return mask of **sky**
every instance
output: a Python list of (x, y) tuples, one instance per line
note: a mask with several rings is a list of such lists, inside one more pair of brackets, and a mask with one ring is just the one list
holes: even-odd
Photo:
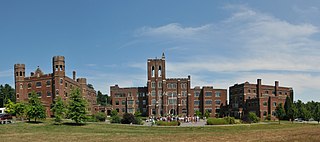
[(203, 0), (199, 1), (171, 0), (152, 1), (148, 0), (123, 1), (115, 0), (57, 0), (53, 1), (45, 0), (0, 0), (0, 84), (7, 84), (14, 85), (13, 68), (15, 63), (26, 63), (26, 74), (35, 71), (38, 65), (46, 73), (52, 73), (52, 57), (58, 55), (66, 56), (66, 67), (67, 75), (72, 77), (72, 71), (77, 70), (77, 77), (84, 77), (88, 79), (88, 83), (93, 84), (96, 89), (108, 95), (110, 86), (117, 84), (121, 87), (145, 86), (147, 81), (146, 65), (148, 58), (160, 57), (165, 51), (166, 59), (167, 77), (186, 77), (191, 74), (192, 86), (210, 86), (227, 89), (234, 84), (246, 82), (255, 83), (258, 78), (262, 79), (263, 84), (274, 85), (274, 81), (279, 81), (281, 86), (292, 87), (295, 93), (294, 100), (311, 101), (320, 101), (320, 1), (316, 0), (303, 1), (299, 0), (268, 0), (264, 1), (248, 0), (235, 0), (221, 1)]

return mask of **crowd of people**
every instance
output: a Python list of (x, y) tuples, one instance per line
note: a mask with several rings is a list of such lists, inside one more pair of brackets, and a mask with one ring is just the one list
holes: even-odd
[(175, 116), (167, 115), (169, 116), (161, 117), (155, 117), (153, 116), (148, 118), (150, 119), (146, 120), (151, 122), (160, 121), (167, 121), (165, 122), (177, 121), (187, 123), (195, 123), (200, 122), (200, 118), (199, 116), (195, 116), (191, 117), (192, 116), (187, 116), (183, 117)]

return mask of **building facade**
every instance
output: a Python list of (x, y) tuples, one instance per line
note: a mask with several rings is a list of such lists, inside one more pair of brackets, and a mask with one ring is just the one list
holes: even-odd
[(77, 72), (73, 71), (73, 78), (66, 76), (65, 65), (65, 58), (62, 56), (54, 56), (52, 62), (52, 73), (44, 74), (39, 67), (34, 71), (36, 72), (31, 72), (30, 76), (26, 76), (25, 72), (26, 68), (25, 69), (25, 64), (14, 64), (14, 74), (16, 94), (17, 102), (27, 102), (30, 95), (33, 90), (36, 93), (45, 107), (46, 108), (47, 116), (51, 116), (52, 114), (50, 110), (55, 98), (59, 95), (63, 100), (67, 101), (72, 89), (79, 88), (83, 96), (88, 102), (88, 110), (90, 113), (94, 113), (94, 108), (96, 104), (96, 91), (92, 88), (88, 86), (86, 78), (76, 78), (76, 73)]
[(147, 64), (147, 86), (143, 87), (139, 87), (121, 88), (117, 85), (110, 87), (110, 93), (112, 101), (112, 108), (117, 110), (120, 114), (127, 113), (134, 113), (138, 111), (142, 113), (142, 115), (147, 116), (164, 116), (169, 114), (174, 115), (189, 116), (193, 116), (197, 110), (204, 114), (205, 111), (209, 111), (212, 117), (217, 116), (220, 111), (220, 106), (227, 101), (227, 89), (215, 89), (211, 86), (199, 87), (191, 88), (191, 77), (189, 76), (185, 78), (166, 78), (166, 63), (165, 56), (163, 53), (162, 58), (158, 59), (148, 59)]
[(293, 89), (289, 87), (280, 87), (278, 81), (275, 81), (275, 86), (269, 85), (262, 85), (261, 79), (257, 79), (257, 84), (252, 84), (247, 82), (240, 84), (236, 84), (229, 88), (229, 97), (230, 101), (228, 106), (224, 106), (223, 109), (224, 115), (232, 116), (237, 118), (241, 118), (250, 112), (253, 112), (259, 117), (264, 121), (269, 115), (273, 120), (276, 119), (275, 108), (276, 110), (277, 105), (281, 103), (283, 107), (288, 95), (293, 102)]

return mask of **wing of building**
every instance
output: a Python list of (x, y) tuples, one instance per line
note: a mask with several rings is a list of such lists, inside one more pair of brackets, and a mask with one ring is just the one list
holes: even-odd
[(163, 53), (162, 58), (158, 59), (147, 59), (147, 86), (143, 87), (137, 87), (121, 88), (117, 85), (110, 87), (110, 93), (112, 100), (112, 108), (117, 110), (120, 114), (127, 113), (134, 113), (138, 111), (142, 113), (145, 116), (164, 116), (170, 114), (174, 115), (189, 116), (193, 116), (196, 110), (200, 111), (203, 115), (207, 111), (209, 111), (212, 117), (218, 116), (220, 111), (220, 106), (227, 102), (227, 89), (215, 89), (211, 86), (205, 86), (201, 88), (199, 87), (191, 88), (191, 77), (189, 76), (182, 78), (166, 78), (166, 63), (165, 56)]
[(73, 78), (66, 76), (65, 57), (61, 56), (55, 56), (52, 60), (52, 73), (44, 74), (39, 67), (35, 71), (30, 73), (30, 76), (26, 76), (25, 72), (26, 68), (25, 69), (25, 64), (14, 64), (14, 74), (16, 93), (16, 97), (18, 102), (27, 102), (30, 95), (33, 90), (41, 99), (41, 101), (46, 108), (47, 116), (51, 116), (52, 114), (50, 108), (56, 96), (60, 96), (63, 100), (67, 101), (70, 93), (72, 89), (76, 88), (80, 89), (83, 96), (87, 100), (88, 104), (88, 111), (93, 114), (95, 110), (94, 107), (96, 104), (96, 92), (93, 88), (88, 86), (86, 78), (76, 78), (76, 73), (77, 72), (73, 71)]

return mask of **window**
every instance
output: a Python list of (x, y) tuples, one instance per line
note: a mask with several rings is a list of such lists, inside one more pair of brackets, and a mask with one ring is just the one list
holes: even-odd
[(125, 113), (126, 112), (124, 107), (123, 109), (122, 107), (122, 112)]
[(162, 90), (158, 91), (158, 96), (161, 97), (162, 95), (162, 91), (160, 91)]
[(126, 101), (124, 100), (122, 100), (122, 105), (126, 105)]
[(275, 102), (273, 102), (273, 106), (276, 107), (277, 105), (277, 103)]
[(119, 105), (119, 101), (116, 101), (116, 105)]
[(207, 97), (211, 97), (212, 96), (212, 92), (205, 92), (205, 96)]
[(181, 93), (183, 97), (186, 97), (187, 95), (187, 91), (182, 91)]
[(154, 77), (155, 77), (155, 69), (153, 65), (151, 68), (151, 76)]
[(17, 99), (19, 99), (19, 94), (15, 95), (17, 96)]
[(173, 83), (172, 86), (173, 89), (176, 89), (177, 88), (177, 84), (175, 83)]
[(156, 83), (155, 82), (151, 82), (151, 87), (154, 88), (156, 87)]
[(161, 66), (159, 66), (158, 70), (158, 74), (161, 78), (162, 74), (161, 70), (162, 70)]
[(133, 105), (134, 104), (134, 100), (128, 100), (128, 105)]
[(215, 97), (221, 97), (221, 92), (215, 92)]
[(116, 111), (119, 112), (119, 108), (117, 108)]
[(156, 99), (152, 99), (151, 104), (152, 105), (156, 105)]
[(172, 92), (172, 96), (175, 97), (177, 97), (177, 92)]
[(177, 99), (168, 99), (169, 104), (172, 105), (176, 105), (177, 103)]
[(272, 113), (273, 116), (276, 116), (276, 112), (274, 110)]
[(194, 93), (194, 97), (199, 97), (200, 96), (200, 92), (199, 91), (195, 91)]
[(187, 84), (186, 83), (182, 83), (181, 86), (182, 89), (187, 89)]
[(63, 83), (63, 79), (61, 77), (60, 82), (61, 86)]
[(210, 108), (206, 109), (204, 109), (210, 113), (212, 113), (212, 109)]
[(21, 82), (20, 87), (20, 89), (23, 89), (23, 84)]
[(59, 94), (59, 90), (57, 88), (56, 90), (56, 96), (60, 95)]
[(263, 102), (263, 106), (267, 106), (269, 104), (267, 102)]
[(267, 116), (267, 112), (265, 110), (263, 113), (263, 116)]
[(216, 105), (220, 105), (221, 104), (221, 100), (217, 100), (215, 101)]
[(47, 93), (47, 97), (51, 97), (51, 92), (49, 90)]
[(133, 113), (134, 111), (134, 109), (132, 108), (128, 108), (127, 112), (129, 113)]
[(136, 100), (136, 105), (139, 105), (139, 100)]
[(32, 97), (31, 96), (31, 93), (28, 93), (28, 98)]
[(143, 100), (143, 105), (146, 105), (146, 100)]
[(212, 100), (206, 100), (205, 103), (207, 105), (212, 105)]
[(158, 82), (158, 88), (162, 88), (162, 82)]
[(128, 92), (128, 97), (132, 97), (132, 93), (130, 92)]
[(47, 81), (46, 82), (46, 86), (50, 86), (51, 85), (51, 81), (49, 80)]
[(156, 110), (154, 109), (152, 109), (152, 114), (155, 115), (156, 115)]
[(41, 97), (42, 93), (41, 95), (41, 92), (37, 92), (37, 96), (40, 97)]
[(187, 109), (185, 108), (183, 108), (182, 111), (182, 113), (186, 114), (187, 113)]
[(28, 88), (29, 90), (32, 86), (32, 84), (30, 83), (28, 83)]
[(151, 91), (151, 94), (153, 97), (156, 96), (156, 92), (155, 91)]
[(186, 105), (186, 100), (184, 99), (182, 99), (182, 105)]
[(142, 109), (143, 113), (146, 113), (147, 110), (148, 109), (144, 108)]
[(200, 105), (200, 101), (198, 100), (194, 100), (194, 106), (199, 106)]

